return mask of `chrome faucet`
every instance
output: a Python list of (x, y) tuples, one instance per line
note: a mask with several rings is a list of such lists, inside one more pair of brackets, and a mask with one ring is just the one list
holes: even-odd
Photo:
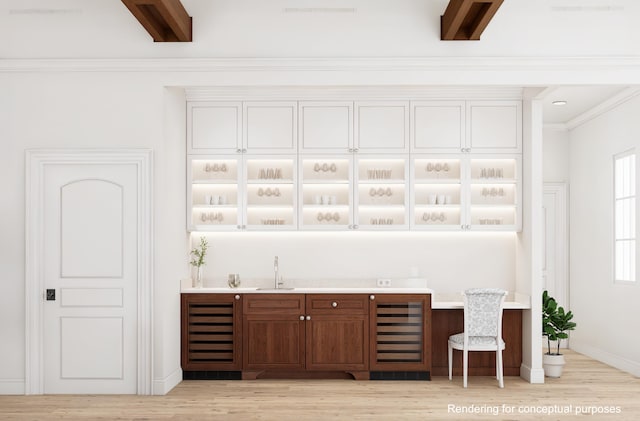
[(274, 261), (274, 285), (275, 289), (278, 289), (280, 285), (279, 280), (279, 265), (278, 256), (275, 256)]

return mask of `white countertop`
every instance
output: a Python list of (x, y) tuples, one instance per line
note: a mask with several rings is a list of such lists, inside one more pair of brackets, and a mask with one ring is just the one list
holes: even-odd
[[(255, 287), (242, 287), (238, 288), (220, 287), (211, 287), (195, 288), (191, 287), (191, 279), (186, 279), (181, 282), (181, 293), (194, 293), (237, 294), (255, 294), (260, 293), (271, 294), (275, 293), (280, 294), (432, 294), (432, 309), (436, 310), (441, 309), (464, 309), (461, 293), (438, 293), (429, 288), (408, 286), (402, 287), (336, 287), (332, 286), (320, 287), (298, 287), (291, 289), (284, 288), (278, 289), (259, 289)], [(504, 306), (505, 309), (531, 309), (531, 301), (529, 296), (518, 293), (510, 293), (505, 301)]]
[(319, 294), (323, 293), (330, 294), (432, 294), (433, 290), (426, 288), (395, 288), (391, 287), (383, 288), (342, 288), (338, 287), (322, 288), (300, 288), (288, 289), (284, 288), (276, 289), (241, 288), (214, 288), (205, 287), (201, 288), (182, 288), (181, 293), (224, 293), (228, 294), (267, 293), (312, 294)]

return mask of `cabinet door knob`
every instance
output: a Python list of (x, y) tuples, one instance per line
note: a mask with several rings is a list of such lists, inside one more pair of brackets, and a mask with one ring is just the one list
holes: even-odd
[(240, 299), (240, 295), (236, 295), (234, 296), (235, 300), (239, 300)]
[(373, 301), (374, 299), (375, 301), (375, 295), (370, 295), (369, 299)]
[(242, 149), (243, 154), (244, 153), (247, 153), (247, 149)]
[(353, 227), (354, 229), (358, 229), (360, 227), (358, 225), (354, 225)]
[(358, 147), (357, 149), (356, 147), (353, 151), (356, 153), (360, 152), (359, 151)]
[(307, 315), (306, 318), (307, 322), (309, 320), (311, 320), (311, 316), (309, 315)]
[(299, 318), (299, 320), (304, 321), (305, 320), (305, 316), (304, 315), (300, 315)]
[(338, 304), (337, 302), (332, 302), (332, 307), (335, 308), (339, 305)]
[(243, 150), (238, 148), (236, 151), (237, 153), (241, 153), (242, 151)]

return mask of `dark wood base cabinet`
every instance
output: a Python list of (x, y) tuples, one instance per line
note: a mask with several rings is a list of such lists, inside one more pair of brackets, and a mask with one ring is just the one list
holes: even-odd
[(184, 378), (216, 378), (215, 371), (240, 371), (242, 379), (271, 378), (351, 378), (359, 380), (378, 379), (429, 379), (431, 371), (431, 328), (430, 295), (381, 294), (377, 295), (353, 294), (311, 294), (280, 293), (276, 294), (182, 294), (182, 367), (185, 372), (208, 372), (188, 374)]
[[(433, 334), (432, 341), (433, 369), (432, 374), (436, 376), (448, 376), (447, 345), (449, 336), (463, 331), (464, 321), (462, 309), (438, 309), (432, 311)], [(503, 336), (506, 346), (503, 352), (504, 376), (519, 376), (522, 359), (522, 310), (508, 309), (503, 312)], [(469, 352), (469, 376), (495, 376), (495, 352), (475, 352)], [(462, 375), (462, 352), (454, 350), (453, 361), (453, 374), (457, 376)]]
[(242, 348), (241, 344), (242, 332), (242, 296), (231, 294), (181, 294), (181, 363), (183, 371), (219, 371), (242, 370)]

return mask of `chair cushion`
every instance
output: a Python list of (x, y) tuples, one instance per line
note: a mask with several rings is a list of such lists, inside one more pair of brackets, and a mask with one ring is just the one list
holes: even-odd
[[(496, 346), (496, 341), (495, 337), (485, 336), (469, 336), (469, 345), (473, 347), (474, 346)], [(464, 333), (460, 333), (449, 336), (449, 340), (455, 344), (463, 345), (464, 339)], [(500, 339), (501, 346), (505, 345), (504, 340)]]

